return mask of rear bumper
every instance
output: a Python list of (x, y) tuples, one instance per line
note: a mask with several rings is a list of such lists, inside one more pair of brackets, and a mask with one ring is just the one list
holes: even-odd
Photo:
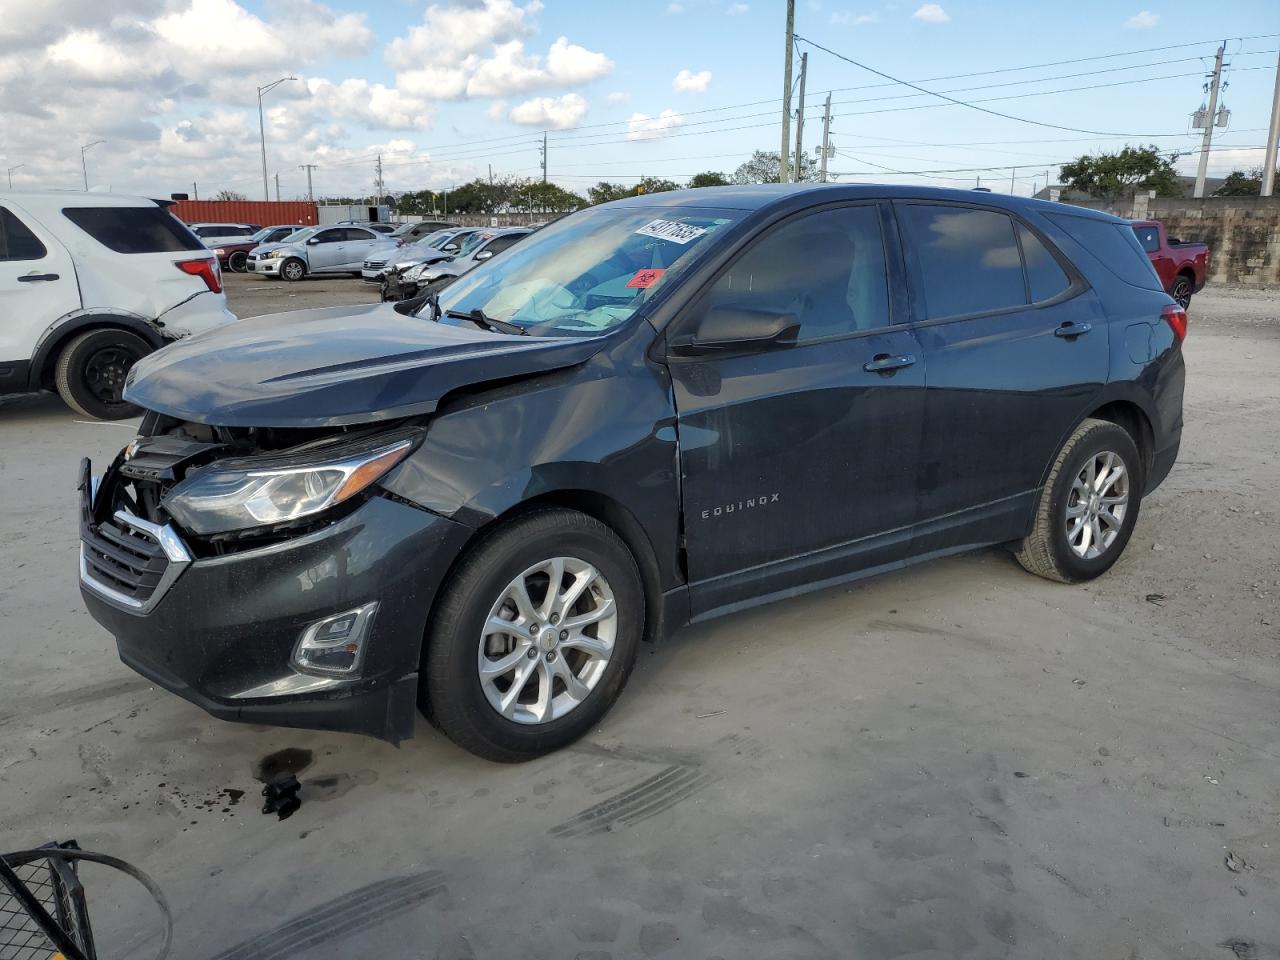
[[(227, 555), (190, 561), (145, 611), (121, 603), (90, 576), (81, 575), (81, 593), (91, 615), (115, 637), (122, 661), (150, 680), (222, 719), (363, 734), (396, 743), (413, 735), (421, 643), (430, 607), (444, 574), (467, 538), (469, 529), (437, 515), (376, 496), (339, 521), (290, 541)], [(293, 666), (293, 651), (303, 631), (318, 620), (374, 602), (379, 604), (365, 637), (364, 660), (355, 678), (309, 673)]]

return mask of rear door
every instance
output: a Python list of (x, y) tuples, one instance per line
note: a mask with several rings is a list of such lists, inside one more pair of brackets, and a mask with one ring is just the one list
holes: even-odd
[(864, 202), (799, 215), (771, 228), (723, 269), (711, 287), (683, 312), (670, 333), (672, 340), (716, 306), (794, 314), (800, 322), (799, 340), (792, 346), (669, 359), (678, 415), (686, 541), (693, 612), (696, 617), (753, 599), (903, 558), (916, 512), (916, 469), (924, 396), (925, 366), (895, 294), (903, 286), (895, 250), (885, 242), (887, 208)]
[(1106, 382), (1108, 370), (1108, 329), (1096, 296), (1062, 254), (1036, 230), (1004, 211), (952, 203), (895, 201), (911, 278), (914, 325), (928, 371), (920, 465), (920, 524), (913, 554), (1013, 539), (1026, 534), (1038, 488), (1063, 437), (1088, 410)]
[(388, 236), (361, 228), (347, 227), (345, 231), (345, 238), (342, 248), (342, 264), (344, 269), (359, 270), (364, 260), (378, 245), (385, 244)]
[(32, 356), (37, 338), (52, 322), (80, 307), (79, 287), (70, 255), (54, 235), (27, 213), (12, 205), (0, 205), (0, 389), (24, 389), (26, 362)]

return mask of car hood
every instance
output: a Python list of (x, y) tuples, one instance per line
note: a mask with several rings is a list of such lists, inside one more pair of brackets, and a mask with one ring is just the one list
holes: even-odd
[(261, 255), (274, 250), (287, 248), (301, 251), (302, 245), (293, 243), (275, 242), (256, 245), (251, 251), (251, 253), (261, 256)]
[(544, 373), (584, 362), (601, 349), (605, 338), (554, 338), (498, 334), (475, 328), (450, 326), (399, 313), (389, 304), (314, 309), (248, 319), (169, 345), (137, 362), (127, 377), (125, 399), (144, 408), (185, 420), (221, 426), (292, 427), (344, 426), (430, 413), (453, 390), (492, 381)]

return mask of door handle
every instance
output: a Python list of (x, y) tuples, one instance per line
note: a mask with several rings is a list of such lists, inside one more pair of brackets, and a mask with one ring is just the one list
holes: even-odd
[(868, 372), (874, 372), (884, 374), (891, 374), (898, 369), (908, 367), (915, 363), (915, 357), (911, 355), (901, 355), (877, 354), (874, 358), (863, 365), (863, 369)]
[(32, 273), (20, 276), (16, 279), (20, 282), (53, 281), (59, 279), (59, 275), (54, 273), (36, 274), (38, 273)]
[(1054, 334), (1058, 337), (1071, 339), (1089, 332), (1092, 328), (1091, 324), (1087, 322), (1075, 323), (1067, 321), (1054, 330)]

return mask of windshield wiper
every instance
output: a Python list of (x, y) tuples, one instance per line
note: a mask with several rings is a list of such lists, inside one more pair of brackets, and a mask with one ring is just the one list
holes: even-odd
[(501, 332), (511, 334), (527, 336), (529, 331), (523, 326), (494, 318), (488, 317), (479, 307), (469, 312), (450, 310), (445, 315), (452, 318), (469, 320), (481, 328), (491, 332)]

